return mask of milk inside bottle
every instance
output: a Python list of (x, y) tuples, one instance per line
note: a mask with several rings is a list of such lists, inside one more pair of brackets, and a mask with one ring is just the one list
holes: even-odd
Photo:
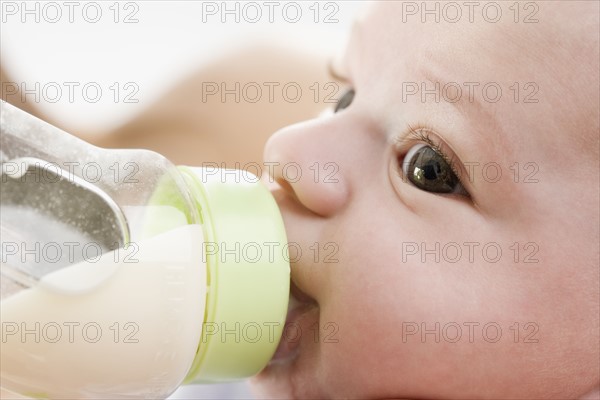
[(165, 398), (182, 383), (227, 381), (252, 376), (263, 368), (274, 353), (283, 329), (289, 292), (289, 268), (285, 231), (276, 203), (258, 178), (244, 171), (175, 166), (159, 154), (141, 150), (108, 150), (94, 147), (2, 102), (0, 146), (1, 307), (0, 380), (2, 388), (31, 397), (54, 398)]

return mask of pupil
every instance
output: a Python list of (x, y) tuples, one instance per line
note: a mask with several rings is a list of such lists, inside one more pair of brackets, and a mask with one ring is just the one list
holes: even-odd
[(441, 172), (441, 168), (440, 164), (432, 160), (428, 160), (429, 164), (422, 167), (424, 171), (424, 177), (428, 180), (434, 180), (438, 178), (438, 176)]
[(457, 184), (457, 179), (449, 166), (445, 161), (435, 150), (430, 147), (424, 147), (419, 149), (409, 162), (410, 168), (409, 178), (417, 187), (431, 192), (444, 193), (448, 193), (452, 192)]

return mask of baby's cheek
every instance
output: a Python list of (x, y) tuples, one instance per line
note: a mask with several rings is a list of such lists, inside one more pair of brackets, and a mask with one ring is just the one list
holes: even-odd
[(334, 306), (329, 309), (322, 309), (320, 322), (321, 326), (321, 337), (319, 345), (319, 350), (322, 363), (322, 372), (333, 396), (344, 397), (376, 397), (382, 388), (377, 379), (373, 379), (373, 371), (378, 371), (377, 376), (383, 376), (381, 368), (385, 365), (390, 366), (389, 361), (393, 358), (392, 354), (398, 350), (393, 348), (395, 339), (389, 333), (393, 331), (393, 326), (387, 325), (384, 316), (378, 314), (381, 310), (385, 314), (385, 310), (370, 309), (369, 303), (350, 303), (346, 305)]
[(339, 397), (380, 397), (386, 393), (390, 394), (388, 386), (396, 386), (399, 380), (395, 375), (404, 363), (400, 329), (402, 322), (404, 298), (402, 294), (403, 286), (407, 284), (406, 279), (402, 279), (401, 269), (380, 259), (374, 260), (373, 255), (365, 251), (346, 257), (340, 257), (340, 268), (333, 281), (332, 296), (320, 304), (320, 339), (318, 347), (324, 381), (328, 383), (332, 395)]

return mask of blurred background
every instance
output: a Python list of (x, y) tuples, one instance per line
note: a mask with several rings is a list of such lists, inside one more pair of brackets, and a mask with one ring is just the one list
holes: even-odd
[[(88, 1), (62, 2), (2, 0), (2, 16), (0, 62), (2, 69), (2, 98), (37, 115), (69, 132), (104, 147), (146, 147), (161, 152), (174, 161), (190, 164), (199, 158), (205, 161), (244, 162), (260, 153), (265, 138), (282, 126), (310, 117), (333, 104), (344, 88), (326, 85), (335, 80), (327, 75), (327, 62), (342, 52), (354, 17), (365, 5), (359, 1), (226, 1)], [(303, 91), (296, 102), (295, 89), (299, 86)]]
[[(360, 1), (217, 1), (63, 1), (1, 1), (0, 36), (1, 98), (89, 142), (106, 147), (150, 148), (179, 164), (198, 165), (207, 162), (216, 162), (224, 166), (242, 168), (248, 162), (260, 162), (265, 141), (277, 129), (314, 116), (332, 106), (343, 93), (344, 87), (327, 73), (328, 63), (343, 52), (351, 23), (366, 5)], [(222, 385), (184, 386), (172, 395), (171, 399), (234, 398), (252, 398), (246, 382)]]

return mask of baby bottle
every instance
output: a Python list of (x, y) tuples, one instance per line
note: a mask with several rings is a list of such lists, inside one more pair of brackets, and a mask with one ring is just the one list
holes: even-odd
[(0, 147), (1, 306), (0, 381), (3, 389), (34, 398), (166, 398), (182, 383), (223, 382), (257, 375), (274, 354), (284, 327), (289, 293), (289, 264), (284, 226), (275, 201), (256, 176), (244, 171), (176, 166), (157, 153), (143, 150), (111, 150), (94, 147), (2, 101)]

